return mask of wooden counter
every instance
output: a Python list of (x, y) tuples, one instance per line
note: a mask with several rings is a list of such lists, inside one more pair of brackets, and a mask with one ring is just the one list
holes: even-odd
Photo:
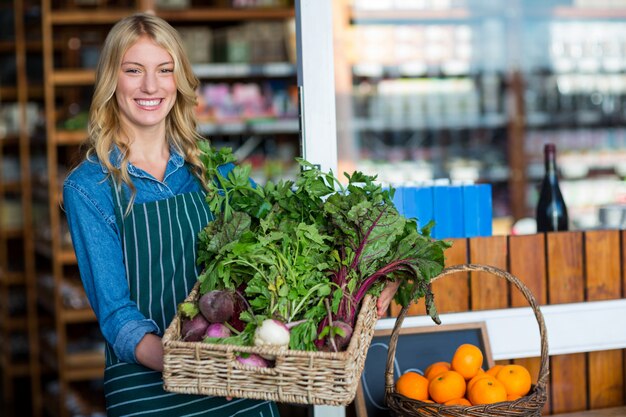
[(553, 417), (617, 417), (621, 417), (626, 416), (626, 406), (622, 407), (610, 408), (600, 409), (585, 411), (571, 413), (561, 414), (557, 414)]

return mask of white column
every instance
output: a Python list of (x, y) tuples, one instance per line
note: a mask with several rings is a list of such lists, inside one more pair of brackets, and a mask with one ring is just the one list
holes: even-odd
[(296, 24), (298, 83), (300, 95), (300, 111), (302, 156), (308, 161), (315, 164), (319, 164), (323, 171), (333, 170), (336, 175), (337, 159), (334, 68), (333, 53), (332, 12), (331, 0), (295, 0)]

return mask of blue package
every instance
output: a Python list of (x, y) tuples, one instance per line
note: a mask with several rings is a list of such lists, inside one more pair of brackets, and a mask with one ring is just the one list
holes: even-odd
[(465, 233), (465, 237), (488, 236), (492, 236), (492, 206), (491, 185), (487, 184), (478, 184), (476, 185), (469, 185), (463, 186), (463, 210)]
[(463, 187), (455, 185), (439, 185), (433, 187), (433, 203), (435, 225), (433, 229), (432, 236), (437, 239), (448, 238), (459, 238), (464, 237), (465, 232), (464, 227), (463, 202)]
[(405, 187), (403, 193), (403, 215), (408, 218), (417, 219), (417, 225), (418, 229), (424, 226), (433, 219), (433, 208), (432, 187), (424, 186), (411, 186), (409, 187)]

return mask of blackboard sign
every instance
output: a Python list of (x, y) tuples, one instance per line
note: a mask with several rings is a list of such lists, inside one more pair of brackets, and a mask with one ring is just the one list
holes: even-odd
[[(440, 361), (450, 362), (458, 346), (464, 343), (470, 343), (479, 347), (483, 353), (484, 359), (483, 367), (488, 370), (493, 364), (485, 323), (474, 323), (454, 324), (429, 327), (401, 328), (395, 354), (394, 371), (394, 381), (402, 374), (408, 371), (416, 371), (421, 374), (432, 363)], [(376, 330), (367, 355), (359, 387), (355, 399), (357, 417), (386, 417), (391, 415), (385, 404), (385, 374), (389, 343), (392, 330)]]

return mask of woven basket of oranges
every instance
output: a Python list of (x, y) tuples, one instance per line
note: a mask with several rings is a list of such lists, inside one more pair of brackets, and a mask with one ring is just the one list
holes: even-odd
[[(547, 384), (549, 369), (547, 334), (543, 316), (535, 299), (529, 289), (516, 277), (505, 271), (491, 266), (472, 264), (466, 264), (445, 268), (433, 281), (447, 275), (459, 272), (477, 271), (493, 274), (510, 282), (522, 293), (532, 309), (539, 326), (541, 342), (541, 356), (539, 373), (536, 385), (530, 385), (530, 377), (523, 368), (517, 365), (500, 366), (481, 373), (482, 357), (475, 351), (476, 347), (471, 345), (460, 345), (451, 361), (463, 362), (458, 364), (437, 363), (431, 366), (440, 370), (427, 369), (424, 375), (402, 375), (398, 381), (394, 381), (394, 367), (395, 353), (402, 323), (410, 306), (403, 307), (397, 318), (391, 335), (385, 374), (385, 398), (387, 407), (398, 415), (404, 416), (487, 417), (522, 417), (541, 416), (542, 409), (547, 400)], [(406, 396), (406, 390), (401, 388), (403, 384), (411, 384), (414, 390), (428, 392), (428, 396)], [(428, 378), (430, 372), (439, 372), (435, 378)], [(520, 387), (519, 381), (525, 381), (526, 388)]]

